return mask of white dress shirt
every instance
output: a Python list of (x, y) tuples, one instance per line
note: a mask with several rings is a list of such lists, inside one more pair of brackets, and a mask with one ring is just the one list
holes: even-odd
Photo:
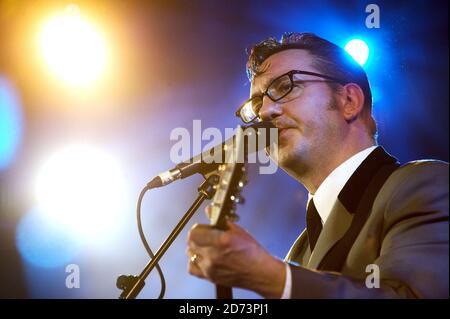
[[(331, 172), (321, 184), (314, 194), (308, 193), (308, 204), (311, 199), (314, 199), (314, 203), (323, 223), (321, 224), (325, 224), (331, 212), (333, 206), (338, 197), (339, 194), (352, 175), (361, 164), (377, 146), (372, 146), (359, 152), (341, 164)], [(291, 271), (287, 262), (286, 265), (286, 277), (285, 284), (281, 299), (289, 299), (291, 295), (292, 279)]]

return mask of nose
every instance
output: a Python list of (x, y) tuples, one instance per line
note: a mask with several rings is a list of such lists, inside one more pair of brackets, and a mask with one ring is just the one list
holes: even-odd
[(280, 104), (276, 102), (274, 102), (269, 98), (266, 96), (264, 96), (262, 106), (259, 111), (259, 116), (261, 120), (266, 121), (271, 121), (282, 114), (282, 109)]

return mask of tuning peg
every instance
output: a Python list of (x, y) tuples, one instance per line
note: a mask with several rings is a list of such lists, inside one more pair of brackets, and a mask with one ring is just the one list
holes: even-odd
[(230, 198), (231, 199), (233, 203), (238, 204), (244, 204), (245, 202), (245, 198), (240, 195), (241, 194), (237, 194), (235, 195), (231, 195)]
[(248, 181), (247, 174), (243, 174), (240, 178), (238, 182), (238, 188), (242, 188), (241, 189), (246, 185), (248, 184)]

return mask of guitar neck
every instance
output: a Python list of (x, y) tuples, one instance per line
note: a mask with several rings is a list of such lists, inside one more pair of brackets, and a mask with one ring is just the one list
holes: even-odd
[(232, 288), (230, 287), (220, 285), (216, 285), (216, 299), (233, 299)]
[[(233, 145), (226, 145), (227, 149), (232, 151), (225, 152), (226, 157), (226, 161), (218, 166), (217, 172), (214, 173), (218, 175), (218, 181), (215, 187), (216, 191), (213, 198), (208, 217), (212, 226), (222, 230), (226, 231), (227, 227), (227, 220), (236, 220), (236, 204), (241, 202), (240, 192), (245, 184), (245, 167), (244, 163), (239, 161), (243, 156), (243, 143), (244, 139), (243, 132), (238, 126)], [(216, 285), (216, 299), (233, 299), (231, 287)]]

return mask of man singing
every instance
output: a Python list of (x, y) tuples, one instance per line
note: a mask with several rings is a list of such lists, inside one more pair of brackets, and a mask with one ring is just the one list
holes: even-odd
[[(448, 163), (430, 160), (415, 161), (401, 165), (376, 142), (377, 129), (372, 114), (372, 94), (365, 71), (342, 48), (311, 33), (292, 33), (284, 35), (281, 41), (270, 38), (254, 46), (250, 53), (247, 68), (251, 84), (250, 99), (237, 111), (244, 122), (270, 121), (278, 128), (279, 138), (277, 164), (308, 189), (307, 226), (293, 245), (284, 261), (272, 256), (244, 229), (230, 222), (228, 230), (222, 231), (203, 225), (195, 225), (188, 234), (189, 273), (221, 285), (252, 290), (266, 298), (448, 298), (448, 240)], [(379, 274), (379, 285), (367, 285), (368, 268)]]

